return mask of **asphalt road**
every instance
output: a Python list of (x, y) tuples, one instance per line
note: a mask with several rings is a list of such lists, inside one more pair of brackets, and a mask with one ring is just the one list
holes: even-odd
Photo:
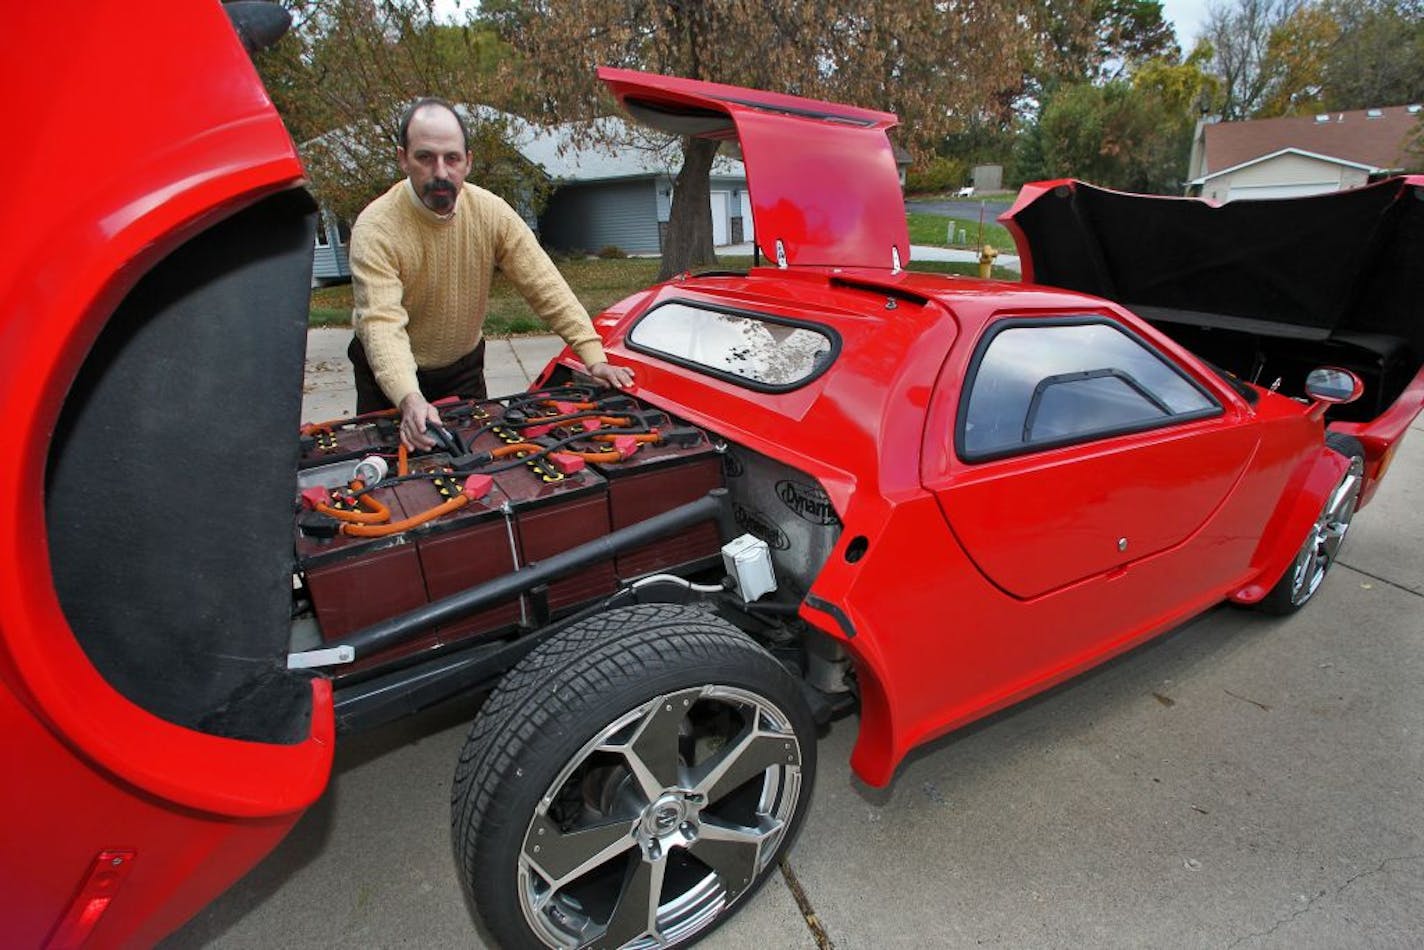
[[(830, 945), (839, 948), (930, 947), (1407, 947), (1424, 945), (1424, 544), (1424, 426), (1416, 422), (1376, 500), (1359, 515), (1339, 562), (1310, 606), (1291, 618), (1270, 618), (1224, 606), (1087, 675), (914, 752), (887, 790), (869, 789), (852, 776), (847, 763), (857, 720), (839, 721), (823, 740), (812, 811), (788, 863)], [(458, 889), (448, 838), (448, 802), (453, 765), (476, 704), (469, 699), (340, 743), (330, 790), (272, 855), (164, 945), (169, 948), (484, 947)], [(781, 873), (704, 947), (815, 947), (817, 939)]]
[(933, 200), (907, 199), (905, 203), (908, 212), (936, 214), (977, 221), (982, 207), (984, 212), (986, 222), (996, 221), (998, 215), (1009, 208), (1012, 203), (1011, 199), (980, 200), (974, 199), (955, 199)]

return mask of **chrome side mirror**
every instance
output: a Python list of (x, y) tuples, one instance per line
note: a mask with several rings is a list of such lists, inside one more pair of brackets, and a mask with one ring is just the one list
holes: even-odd
[(1364, 386), (1360, 378), (1349, 370), (1337, 367), (1322, 367), (1312, 370), (1307, 376), (1305, 382), (1305, 390), (1312, 399), (1320, 403), (1333, 404), (1344, 404), (1352, 402), (1359, 398), (1363, 392)]

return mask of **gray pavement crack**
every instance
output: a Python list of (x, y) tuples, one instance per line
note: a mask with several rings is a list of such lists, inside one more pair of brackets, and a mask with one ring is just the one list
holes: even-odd
[(816, 914), (810, 901), (787, 859), (782, 856), (779, 865), (784, 879), (816, 943), (818, 950), (834, 950), (834, 944)]
[[(1305, 904), (1264, 931), (1250, 933), (1232, 942), (1229, 948), (1234, 948), (1252, 939), (1269, 937), (1282, 927), (1311, 910), (1318, 899), (1332, 892), (1321, 890), (1314, 896), (1308, 899)], [(1424, 855), (1406, 855), (1384, 859), (1375, 867), (1360, 872), (1350, 877), (1333, 889), (1333, 895), (1338, 896), (1360, 880), (1386, 872), (1388, 865), (1398, 863), (1424, 860)]]
[(1389, 579), (1354, 566), (1342, 560), (1337, 560), (1336, 563), (1340, 566), (1350, 570), (1408, 594), (1418, 597), (1424, 597), (1424, 592), (1418, 591)]

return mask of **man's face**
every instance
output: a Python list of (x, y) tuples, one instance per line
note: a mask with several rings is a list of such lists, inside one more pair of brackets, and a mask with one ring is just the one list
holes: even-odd
[(458, 120), (447, 110), (437, 106), (428, 106), (417, 110), (408, 127), (408, 148), (397, 148), (398, 161), (403, 172), (407, 174), (417, 194), (425, 205), (438, 214), (447, 214), (452, 211), (462, 183), (470, 168), (472, 154), (465, 150)]

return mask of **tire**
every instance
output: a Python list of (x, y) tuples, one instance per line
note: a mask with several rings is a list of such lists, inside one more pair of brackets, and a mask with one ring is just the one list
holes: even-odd
[(727, 622), (694, 607), (656, 604), (617, 609), (581, 621), (537, 647), (503, 678), (473, 723), (455, 772), (452, 803), (452, 841), (461, 882), (480, 919), (500, 947), (681, 945), (704, 936), (745, 904), (795, 838), (810, 799), (816, 765), (815, 726), (795, 679), (759, 645)]
[(1299, 610), (1313, 597), (1325, 575), (1336, 560), (1356, 510), (1363, 484), (1364, 448), (1356, 438), (1329, 432), (1326, 437), (1326, 446), (1350, 460), (1350, 466), (1327, 498), (1318, 519), (1308, 532), (1301, 548), (1283, 576), (1257, 606), (1263, 611), (1275, 615), (1287, 615)]

